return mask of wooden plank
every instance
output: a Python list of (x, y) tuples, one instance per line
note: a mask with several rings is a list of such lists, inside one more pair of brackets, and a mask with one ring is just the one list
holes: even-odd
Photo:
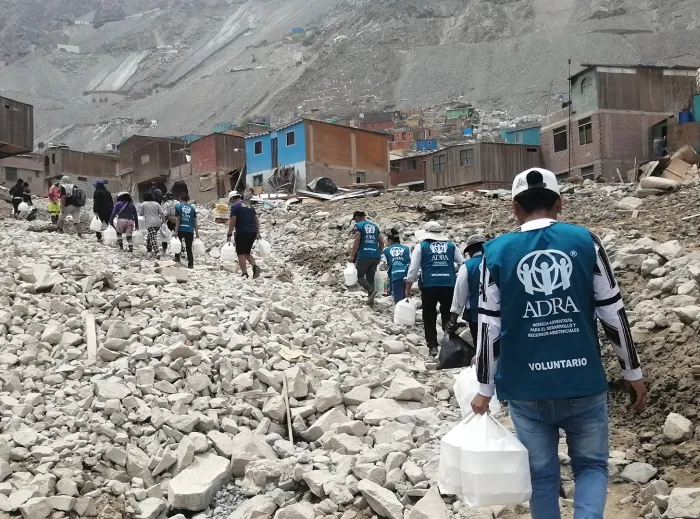
[(282, 372), (283, 382), (283, 398), (285, 403), (287, 420), (289, 439), (290, 443), (294, 443), (293, 436), (293, 432), (291, 414), (289, 399), (288, 383), (287, 380), (286, 373)]
[(97, 346), (97, 342), (95, 322), (95, 318), (93, 312), (86, 311), (84, 315), (84, 325), (86, 336), (87, 349), (88, 359), (96, 359)]

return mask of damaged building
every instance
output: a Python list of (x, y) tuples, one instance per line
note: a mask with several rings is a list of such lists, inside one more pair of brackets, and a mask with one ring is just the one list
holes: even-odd
[(270, 131), (246, 137), (246, 187), (259, 188), (271, 192), (280, 191), (293, 192), (304, 187), (315, 178), (329, 177), (338, 186), (381, 182), (385, 185), (390, 185), (390, 174), (388, 144), (390, 136), (386, 134), (308, 119), (302, 119)]

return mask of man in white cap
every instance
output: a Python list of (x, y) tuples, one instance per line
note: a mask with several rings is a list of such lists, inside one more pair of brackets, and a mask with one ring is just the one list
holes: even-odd
[(600, 355), (596, 316), (600, 321), (631, 387), (632, 407), (639, 413), (645, 408), (648, 394), (619, 289), (606, 253), (599, 239), (586, 228), (556, 221), (563, 205), (557, 180), (552, 171), (536, 168), (520, 173), (513, 182), (513, 209), (521, 228), (485, 243), (481, 271), (481, 293), (479, 303), (479, 334), (476, 366), (480, 388), (471, 405), (475, 413), (485, 414), (496, 389), (500, 398), (509, 401), (511, 416), (519, 439), (528, 450), (533, 491), (530, 503), (532, 518), (537, 519), (559, 518), (560, 465), (558, 452), (560, 429), (565, 431), (575, 481), (574, 516), (592, 519), (603, 519), (607, 493), (609, 445), (608, 440), (607, 379)]
[(457, 321), (460, 315), (464, 311), (463, 318), (468, 324), (475, 348), (477, 343), (478, 321), (478, 308), (480, 269), (483, 253), (483, 245), (487, 240), (483, 234), (476, 234), (469, 236), (464, 252), (471, 258), (464, 263), (458, 272), (453, 299), (450, 311), (451, 315), (447, 331), (455, 332), (457, 328)]
[(252, 255), (252, 248), (256, 240), (260, 238), (260, 231), (259, 220), (253, 207), (247, 202), (243, 201), (242, 196), (238, 191), (231, 191), (229, 194), (229, 200), (233, 203), (230, 209), (230, 220), (227, 238), (230, 242), (232, 235), (234, 238), (234, 243), (243, 277), (248, 278), (247, 263), (251, 263), (253, 270), (253, 278), (256, 279), (260, 276), (261, 271), (260, 267), (256, 265), (255, 259)]
[(440, 305), (440, 312), (442, 319), (442, 328), (445, 329), (449, 321), (451, 304), (453, 299), (456, 277), (455, 263), (461, 266), (464, 262), (464, 257), (452, 241), (445, 236), (439, 223), (435, 222), (428, 222), (422, 233), (416, 233), (421, 242), (412, 250), (411, 261), (406, 280), (405, 297), (410, 297), (413, 284), (417, 281), (420, 273), (421, 277), (421, 289), (422, 311), (426, 341), (431, 356), (437, 356), (438, 351), (437, 328), (437, 306)]

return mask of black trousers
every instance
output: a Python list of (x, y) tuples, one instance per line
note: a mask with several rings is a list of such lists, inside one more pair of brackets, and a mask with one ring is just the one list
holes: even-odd
[(471, 335), (473, 339), (473, 345), (476, 350), (477, 346), (478, 326), (478, 322), (469, 322), (469, 327)]
[[(188, 262), (188, 266), (192, 267), (194, 261), (193, 250), (194, 232), (184, 232), (180, 231), (178, 234), (178, 238), (182, 241), (184, 241), (187, 257)], [(176, 261), (180, 260), (179, 255), (176, 255)]]
[(423, 287), (421, 290), (422, 310), (422, 314), (425, 330), (425, 336), (428, 346), (437, 346), (437, 331), (436, 326), (438, 313), (437, 306), (440, 305), (440, 312), (443, 330), (448, 323), (450, 318), (450, 312), (454, 291), (454, 286), (449, 287)]

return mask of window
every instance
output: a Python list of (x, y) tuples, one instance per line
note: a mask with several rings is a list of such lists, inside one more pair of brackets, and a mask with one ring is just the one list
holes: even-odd
[(589, 179), (594, 180), (594, 166), (589, 166), (581, 168), (581, 177), (584, 179)]
[(34, 174), (35, 178), (40, 178), (41, 173), (39, 171), (35, 171)]
[(517, 144), (523, 144), (523, 132), (516, 132), (514, 138), (515, 136), (514, 143)]
[(588, 144), (592, 142), (592, 123), (591, 118), (586, 118), (579, 121), (579, 135), (580, 145)]
[(412, 159), (407, 162), (407, 170), (412, 171), (418, 170), (417, 169), (417, 161), (416, 159)]
[(263, 185), (263, 175), (261, 174), (257, 174), (259, 175), (253, 175), (253, 186), (258, 187)]
[(582, 78), (581, 85), (581, 93), (582, 95), (586, 95), (591, 87), (593, 82), (591, 78), (587, 76), (586, 76)]
[(460, 167), (470, 166), (474, 164), (474, 152), (473, 148), (471, 149), (460, 150)]
[(263, 152), (263, 144), (261, 140), (259, 140), (254, 142), (254, 155), (261, 155)]
[(55, 164), (56, 162), (56, 158), (55, 154), (52, 154), (52, 164)]
[(289, 146), (294, 146), (295, 144), (295, 131), (291, 131), (286, 133), (286, 144), (289, 148)]
[(366, 173), (364, 172), (357, 172), (356, 175), (356, 182), (357, 184), (361, 184), (366, 183)]
[(433, 172), (436, 173), (441, 173), (445, 172), (446, 168), (446, 156), (447, 155), (443, 154), (432, 158)]
[(13, 167), (5, 167), (5, 171), (6, 181), (10, 182), (16, 182), (18, 177), (17, 176), (17, 169)]
[(568, 134), (566, 126), (562, 126), (553, 130), (553, 137), (554, 151), (555, 153), (565, 151), (568, 149)]
[(77, 179), (80, 182), (87, 182), (87, 177), (84, 177), (78, 176)]

